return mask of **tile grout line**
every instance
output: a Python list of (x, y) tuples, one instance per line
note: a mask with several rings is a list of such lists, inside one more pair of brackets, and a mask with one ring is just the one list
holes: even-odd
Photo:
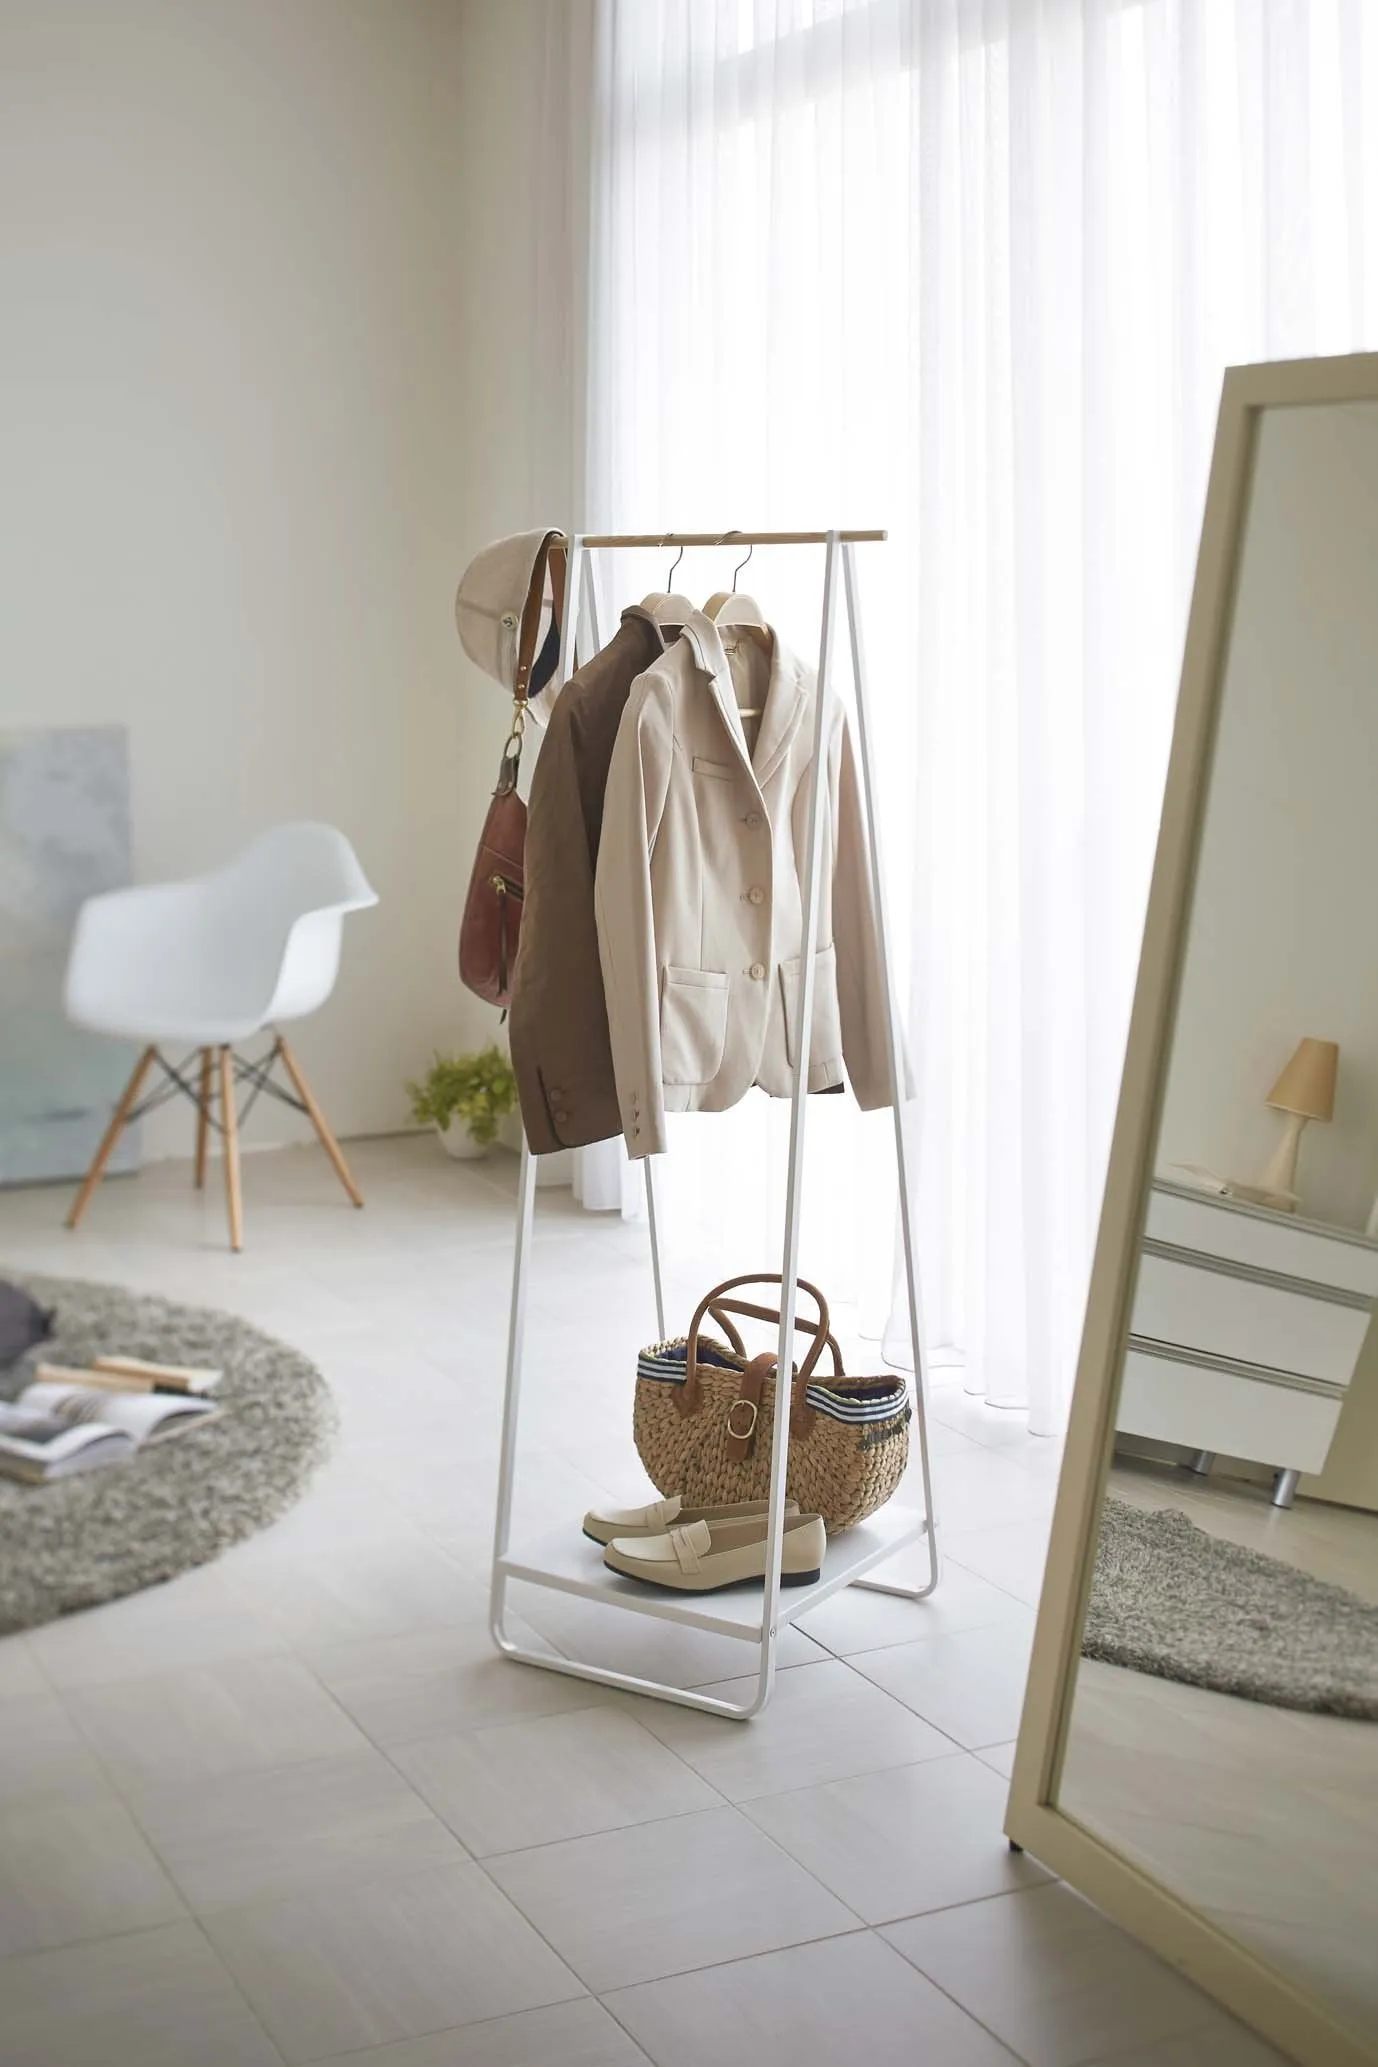
[[(650, 2067), (665, 2067), (665, 2063), (654, 2054), (647, 2051), (638, 2038), (631, 2031), (612, 2004), (605, 1996), (595, 1994), (593, 1998), (624, 2034), (641, 2058), (650, 2063)], [(621, 1991), (609, 1991), (611, 1995)]]
[[(152, 1832), (148, 1828), (139, 1812), (137, 1799), (120, 1784), (108, 1767), (99, 1749), (89, 1738), (78, 1718), (68, 1714), (68, 1718), (100, 1768), (115, 1798), (129, 1816), (140, 1837), (156, 1861), (185, 1912), (186, 1918), (200, 1925), (204, 1917), (222, 1915), (238, 1910), (253, 1908), (318, 1892), (330, 1883), (322, 1883), (319, 1887), (297, 1889), (285, 1895), (268, 1896), (251, 1901), (221, 1904), (209, 1909), (198, 1909), (193, 1904)], [(363, 1738), (368, 1751), (380, 1756), (416, 1801), (425, 1816), (452, 1837), (463, 1855), (463, 1861), (435, 1860), (422, 1867), (410, 1867), (366, 1875), (350, 1884), (361, 1888), (449, 1864), (478, 1863), (460, 1838), (434, 1810), (404, 1774), (400, 1773), (387, 1755), (341, 1707), (341, 1712)], [(353, 1751), (276, 1765), (241, 1768), (220, 1778), (252, 1778), (293, 1772), (301, 1768), (318, 1768), (345, 1758), (357, 1758), (364, 1754)], [(191, 1781), (178, 1784), (194, 1789), (211, 1783)], [(297, 1660), (315, 1684), (315, 1677), (302, 1659)], [(320, 1690), (338, 1707), (326, 1688)]]
[(191, 1920), (198, 1934), (217, 1966), (226, 1976), (237, 1997), (241, 2000), (256, 2026), (263, 2034), (265, 2040), (284, 2067), (289, 2067), (286, 2056), (241, 1984), (238, 1976), (223, 1958), (207, 1931), (199, 1914), (192, 1913)]
[[(419, 1743), (442, 1743), (454, 1737), (478, 1736), (489, 1729), (495, 1730), (521, 1726), (523, 1722), (558, 1721), (572, 1715), (605, 1714), (610, 1712), (622, 1715), (660, 1749), (666, 1752), (682, 1766), (689, 1775), (718, 1795), (718, 1808), (734, 1806), (713, 1783), (704, 1779), (672, 1747), (664, 1745), (636, 1717), (620, 1707), (610, 1703), (600, 1703), (589, 1707), (554, 1711), (548, 1716), (537, 1716), (518, 1718), (514, 1721), (480, 1725), (469, 1731), (446, 1731), (435, 1737), (410, 1739), (391, 1748), (400, 1751)], [(717, 1812), (717, 1808), (700, 1806), (695, 1808), (676, 1811), (666, 1815), (637, 1819), (538, 1843), (480, 1855), (472, 1852), (466, 1842), (438, 1811), (431, 1810), (464, 1848), (471, 1861), (480, 1866), (485, 1866), (486, 1861), (511, 1858), (547, 1849), (557, 1845), (649, 1826), (653, 1824), (675, 1822), (691, 1815)], [(375, 1746), (415, 1792), (414, 1783), (396, 1766), (389, 1749), (381, 1746)]]
[(264, 2040), (283, 2067), (291, 2067), (233, 1972), (226, 1964), (202, 1927), (201, 1919), (188, 1908), (183, 1916), (132, 1930), (108, 1932), (67, 1942), (61, 1945), (36, 1947), (0, 1958), (0, 1981), (11, 1965), (23, 1961), (69, 1953), (97, 1945), (105, 1946), (152, 1936), (163, 1931), (192, 1927), (203, 1943), (217, 1969), (228, 1983)]
[[(988, 2036), (1020, 2067), (1029, 2067), (1028, 2056), (1019, 2053), (931, 1976), (883, 1937), (883, 1929), (890, 1927), (863, 1925), (858, 1931), (837, 1933), (825, 1938), (806, 1939), (794, 1944), (751, 1953), (639, 1982), (629, 1983), (594, 1997), (636, 2044), (641, 2043), (617, 2015), (610, 1997), (683, 1979), (695, 1974), (709, 1973), (774, 1957), (813, 1945), (826, 1945), (864, 1938), (883, 1947), (950, 2002), (962, 2017)], [(1101, 2067), (1101, 2061), (1086, 2062), (1083, 2067)]]
[[(500, 1895), (511, 1904), (548, 1947), (552, 1954), (579, 1979), (587, 1994), (601, 2001), (601, 1995), (584, 1981), (567, 1957), (558, 1950), (518, 1901), (489, 1874), (489, 1879)], [(765, 1832), (752, 1825), (749, 1818), (740, 1818), (745, 1823), (818, 1887), (852, 1916), (857, 1916), (854, 1910), (798, 1861), (794, 1859)], [(678, 1974), (705, 1971), (719, 1965), (739, 1964), (745, 1959), (766, 1955), (760, 1954), (741, 1954), (738, 1959), (723, 1961), (706, 1961), (701, 1965), (678, 1970), (673, 1974), (649, 1977), (650, 1980), (678, 1978)], [(870, 1928), (858, 1917), (856, 1929), (800, 1939), (799, 1944), (825, 1943), (836, 1937), (849, 1937)], [(621, 1827), (626, 1828), (653, 1828), (656, 1824), (681, 1820), (676, 1817), (648, 1819), (647, 1823)], [(735, 1804), (724, 1802), (724, 1808), (740, 1817), (740, 1811)], [(526, 1856), (537, 1851), (551, 1849), (550, 1845), (526, 1848)], [(689, 1813), (716, 1815), (720, 1813), (716, 1808)], [(790, 1950), (795, 1948), (792, 1944), (768, 1949), (770, 1950)], [(584, 1841), (579, 1839), (554, 1840), (556, 1844)], [(487, 1862), (477, 1859), (476, 1864), (486, 1872)], [(493, 1855), (513, 1858), (519, 1854)], [(629, 1986), (646, 1985), (643, 1983), (622, 1984)], [(603, 1833), (590, 1833), (595, 1836)]]

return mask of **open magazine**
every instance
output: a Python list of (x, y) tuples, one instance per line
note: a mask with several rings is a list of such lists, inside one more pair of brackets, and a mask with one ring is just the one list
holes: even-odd
[(13, 1403), (0, 1402), (0, 1475), (40, 1484), (128, 1457), (143, 1444), (168, 1439), (218, 1416), (221, 1410), (206, 1398), (180, 1393), (113, 1391), (107, 1384), (82, 1382), (82, 1373), (65, 1382), (44, 1378), (27, 1386)]

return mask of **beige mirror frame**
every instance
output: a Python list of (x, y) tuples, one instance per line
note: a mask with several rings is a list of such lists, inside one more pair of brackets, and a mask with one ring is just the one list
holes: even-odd
[(1279, 1973), (1058, 1808), (1061, 1775), (1101, 1510), (1113, 1447), (1116, 1408), (1181, 976), (1261, 414), (1269, 408), (1378, 401), (1378, 353), (1235, 367), (1225, 374), (1204, 516), (1159, 837), (1068, 1433), (1005, 1826), (1010, 1837), (1305, 2067), (1374, 2067), (1378, 2053), (1311, 1994)]

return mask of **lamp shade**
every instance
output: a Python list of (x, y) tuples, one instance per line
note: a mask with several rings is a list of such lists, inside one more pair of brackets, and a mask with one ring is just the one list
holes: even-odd
[(1333, 1114), (1339, 1055), (1338, 1043), (1304, 1037), (1267, 1096), (1266, 1104), (1275, 1109), (1317, 1120), (1329, 1121)]

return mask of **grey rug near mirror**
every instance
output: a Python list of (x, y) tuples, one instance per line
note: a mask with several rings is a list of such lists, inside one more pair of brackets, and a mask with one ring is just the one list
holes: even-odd
[(1378, 1721), (1378, 1607), (1262, 1553), (1214, 1537), (1177, 1510), (1146, 1511), (1107, 1496), (1082, 1648), (1085, 1657), (1275, 1706)]
[(0, 1374), (0, 1396), (14, 1397), (40, 1359), (79, 1367), (100, 1353), (119, 1353), (174, 1363), (218, 1366), (224, 1374), (214, 1399), (227, 1410), (205, 1426), (141, 1449), (125, 1461), (38, 1487), (0, 1478), (0, 1634), (13, 1632), (147, 1587), (213, 1558), (282, 1515), (299, 1497), (328, 1450), (336, 1427), (335, 1403), (317, 1368), (300, 1353), (232, 1316), (94, 1283), (26, 1276), (14, 1279), (56, 1314), (54, 1338)]

